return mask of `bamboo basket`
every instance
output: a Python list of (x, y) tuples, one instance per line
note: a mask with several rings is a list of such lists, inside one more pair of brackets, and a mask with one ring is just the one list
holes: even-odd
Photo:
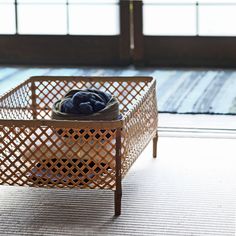
[[(121, 211), (121, 182), (132, 165), (149, 142), (153, 139), (153, 156), (156, 157), (157, 143), (157, 120), (158, 116), (156, 98), (156, 81), (151, 77), (77, 77), (37, 76), (29, 79), (7, 93), (0, 97), (0, 184), (37, 187), (51, 188), (106, 189), (115, 190), (115, 215), (119, 215)], [(108, 92), (116, 96), (120, 104), (120, 111), (122, 115), (121, 119), (110, 121), (87, 121), (55, 120), (51, 119), (51, 107), (56, 100), (61, 99), (71, 88), (78, 89), (93, 88)]]

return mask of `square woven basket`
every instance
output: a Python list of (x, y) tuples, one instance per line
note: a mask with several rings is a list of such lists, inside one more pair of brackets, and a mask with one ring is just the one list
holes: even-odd
[[(158, 116), (156, 98), (156, 81), (151, 77), (73, 77), (37, 76), (29, 79), (7, 93), (0, 97), (0, 184), (50, 188), (54, 187), (63, 188), (109, 189), (115, 191), (115, 215), (119, 215), (121, 211), (121, 181), (140, 154), (153, 138), (153, 156), (156, 157), (157, 141), (157, 120)], [(89, 121), (55, 120), (51, 119), (51, 109), (54, 102), (62, 97), (71, 89), (84, 89), (91, 88), (108, 92), (116, 96), (120, 104), (121, 119), (110, 121)]]

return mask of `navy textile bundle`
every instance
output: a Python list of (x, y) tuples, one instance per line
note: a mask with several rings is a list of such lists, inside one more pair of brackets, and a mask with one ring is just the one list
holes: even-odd
[(83, 120), (81, 119), (92, 120), (113, 120), (119, 118), (119, 104), (116, 98), (110, 94), (105, 92), (93, 89), (88, 89), (82, 90), (72, 90), (67, 93), (63, 99), (57, 101), (53, 106), (52, 118), (57, 119), (76, 119)]
[(73, 90), (66, 96), (70, 97), (71, 94), (73, 96), (72, 97), (64, 101), (61, 106), (61, 112), (79, 114), (91, 114), (99, 111), (105, 108), (107, 104), (111, 99), (112, 95), (109, 94), (101, 91), (91, 89), (87, 89), (85, 90), (81, 90), (79, 91)]

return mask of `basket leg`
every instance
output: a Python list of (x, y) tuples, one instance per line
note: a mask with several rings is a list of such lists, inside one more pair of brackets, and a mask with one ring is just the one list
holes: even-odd
[(156, 130), (156, 134), (153, 139), (153, 157), (156, 158), (157, 156), (157, 147), (158, 137), (158, 133)]
[(121, 213), (121, 204), (122, 190), (122, 186), (121, 179), (122, 181), (121, 168), (121, 128), (118, 128), (116, 132), (116, 188), (114, 196), (115, 198), (115, 216), (119, 216)]
[(116, 189), (114, 194), (115, 200), (115, 216), (119, 216), (121, 213), (121, 204), (122, 192), (121, 187), (120, 189)]

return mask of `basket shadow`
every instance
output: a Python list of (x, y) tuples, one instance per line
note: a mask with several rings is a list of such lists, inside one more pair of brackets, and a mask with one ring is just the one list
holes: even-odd
[[(1, 213), (1, 207), (3, 214), (0, 215), (0, 220), (3, 221), (1, 228), (4, 229), (4, 218), (7, 219), (8, 224), (8, 228), (11, 221), (12, 227), (17, 226), (19, 233), (24, 231), (32, 232), (32, 230), (43, 232), (47, 231), (48, 232), (52, 231), (56, 228), (62, 228), (67, 231), (71, 229), (75, 229), (88, 234), (93, 233), (108, 224), (114, 221), (114, 202), (113, 191), (103, 190), (80, 190), (41, 189), (23, 188), (12, 188), (8, 186), (9, 190), (6, 190), (10, 197), (6, 196), (3, 200), (2, 206), (0, 206), (0, 213)], [(16, 196), (14, 192), (17, 192)]]

